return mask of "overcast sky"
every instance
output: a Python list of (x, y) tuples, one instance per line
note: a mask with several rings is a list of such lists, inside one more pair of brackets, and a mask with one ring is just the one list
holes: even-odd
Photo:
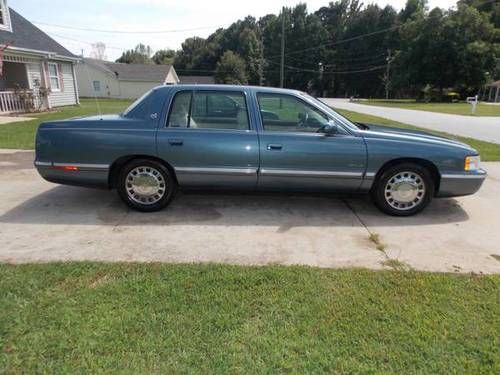
[[(85, 56), (89, 55), (91, 48), (90, 43), (101, 41), (107, 45), (106, 55), (112, 61), (121, 55), (122, 50), (131, 48), (141, 42), (148, 44), (155, 50), (163, 48), (179, 48), (183, 40), (191, 36), (206, 37), (219, 27), (226, 27), (238, 19), (251, 15), (257, 18), (270, 13), (278, 14), (282, 6), (294, 6), (302, 1), (296, 0), (212, 0), (208, 1), (182, 0), (88, 0), (82, 1), (60, 0), (51, 0), (49, 6), (40, 6), (40, 1), (28, 0), (8, 0), (9, 6), (34, 23), (75, 54), (80, 54), (82, 49)], [(74, 30), (44, 25), (36, 22), (88, 29), (131, 31), (184, 30), (184, 31), (155, 34), (139, 34), (105, 33)], [(389, 4), (399, 10), (404, 6), (407, 0), (366, 0), (365, 4), (376, 3), (382, 6)], [(429, 0), (429, 6), (448, 8), (456, 4), (456, 0)], [(330, 0), (310, 0), (305, 2), (310, 12), (328, 4)]]

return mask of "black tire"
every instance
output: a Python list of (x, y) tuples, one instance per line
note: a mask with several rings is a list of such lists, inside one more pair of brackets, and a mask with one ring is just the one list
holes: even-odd
[[(431, 174), (427, 168), (415, 163), (401, 163), (390, 167), (383, 171), (377, 179), (372, 189), (372, 197), (377, 207), (384, 213), (394, 216), (409, 216), (414, 215), (423, 210), (431, 201), (434, 195), (435, 189), (435, 184)], [(391, 194), (398, 194), (397, 189), (392, 189), (402, 178), (411, 181), (412, 185), (415, 189), (408, 195), (416, 194), (415, 199), (409, 202), (400, 201)], [(421, 189), (422, 185), (425, 188)]]
[[(177, 189), (177, 184), (170, 171), (162, 164), (156, 161), (148, 159), (134, 159), (121, 168), (117, 183), (117, 190), (120, 197), (127, 205), (136, 210), (143, 212), (152, 212), (160, 210), (166, 207), (172, 200)], [(129, 179), (134, 177), (131, 173), (141, 176), (141, 169), (144, 173), (145, 177), (158, 184), (154, 189), (160, 189), (153, 195), (142, 195), (134, 194), (134, 190)]]

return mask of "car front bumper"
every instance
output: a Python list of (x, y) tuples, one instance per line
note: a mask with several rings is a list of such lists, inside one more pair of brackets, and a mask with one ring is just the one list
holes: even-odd
[(439, 189), (436, 195), (438, 197), (449, 197), (469, 195), (473, 194), (479, 190), (483, 183), (487, 175), (486, 171), (481, 169), (473, 172), (451, 173), (443, 173), (441, 177)]

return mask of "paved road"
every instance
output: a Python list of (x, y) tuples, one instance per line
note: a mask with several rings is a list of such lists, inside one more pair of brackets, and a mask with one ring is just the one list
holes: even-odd
[(363, 104), (352, 103), (347, 99), (339, 99), (323, 98), (322, 101), (333, 107), (381, 117), (408, 124), (428, 129), (445, 132), (452, 134), (500, 144), (500, 117), (477, 117), (437, 113), (417, 110), (413, 110), (394, 108), (372, 106)]
[[(484, 163), (490, 174), (482, 190), (475, 196), (456, 199), (437, 199), (419, 216), (408, 218), (395, 218), (380, 214), (366, 198), (344, 198), (323, 196), (242, 194), (179, 194), (170, 207), (158, 213), (146, 214), (128, 210), (119, 200), (115, 192), (60, 186), (43, 181), (32, 167), (33, 152), (8, 152), (0, 150), (0, 204), (0, 261), (13, 263), (82, 260), (105, 261), (217, 262), (236, 264), (300, 264), (322, 267), (366, 267), (374, 269), (388, 268), (387, 259), (396, 259), (416, 269), (435, 271), (500, 273), (500, 211), (490, 209), (500, 206), (500, 163)], [(386, 251), (377, 250), (376, 245), (369, 240), (370, 233), (378, 234)]]

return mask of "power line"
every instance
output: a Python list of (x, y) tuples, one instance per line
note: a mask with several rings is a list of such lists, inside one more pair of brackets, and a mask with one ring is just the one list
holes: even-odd
[[(319, 49), (317, 48), (332, 46), (341, 44), (356, 40), (375, 35), (395, 30), (400, 28), (404, 25), (398, 25), (385, 29), (379, 30), (374, 32), (358, 35), (354, 37), (348, 38), (334, 42), (330, 42), (299, 50), (291, 51), (284, 54), (286, 55), (295, 54), (307, 51), (314, 50)], [(268, 57), (271, 58), (277, 57), (280, 55), (276, 55)]]
[[(94, 43), (89, 42), (71, 38), (52, 33), (47, 32), (47, 34), (53, 37), (61, 38), (62, 39), (66, 39), (66, 40), (80, 43), (92, 46)], [(127, 48), (108, 46), (105, 42), (106, 48), (106, 49), (125, 50)]]
[[(368, 64), (386, 57), (386, 53), (381, 53), (376, 55), (366, 56), (340, 57), (335, 56), (329, 57), (329, 60), (333, 60), (337, 63), (342, 63), (346, 64), (355, 63)], [(310, 62), (309, 60), (305, 60), (302, 58), (292, 57), (288, 56), (288, 60), (299, 63)], [(324, 64), (325, 68), (333, 65), (331, 64)], [(334, 64), (337, 65), (339, 64)]]
[[(366, 72), (378, 70), (387, 68), (385, 63), (384, 65), (372, 66), (367, 67), (363, 67), (347, 70), (327, 71), (323, 71), (323, 74), (346, 74)], [(288, 65), (283, 66), (287, 68), (296, 71), (314, 73), (318, 73), (320, 72), (316, 69), (317, 70), (312, 69), (302, 68), (297, 67)], [(279, 65), (279, 63), (271, 61), (269, 61), (276, 65)], [(273, 71), (269, 71), (267, 72), (271, 72)]]
[(59, 28), (71, 30), (83, 31), (88, 32), (108, 33), (115, 34), (154, 34), (173, 33), (193, 31), (208, 29), (217, 29), (221, 26), (207, 26), (192, 28), (182, 29), (160, 30), (155, 30), (151, 31), (145, 30), (131, 31), (119, 30), (99, 29), (85, 28), (69, 26), (48, 23), (36, 21), (30, 21), (33, 23), (40, 25)]

